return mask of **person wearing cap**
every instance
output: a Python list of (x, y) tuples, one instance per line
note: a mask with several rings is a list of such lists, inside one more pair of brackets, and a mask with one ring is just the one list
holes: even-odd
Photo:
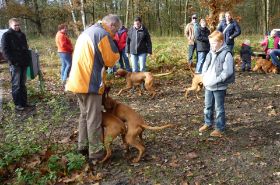
[(250, 45), (250, 40), (245, 40), (242, 44), (240, 52), (240, 55), (242, 62), (241, 68), (243, 72), (246, 71), (246, 67), (247, 67), (247, 71), (251, 71), (251, 57), (253, 53), (252, 53)]
[(197, 32), (198, 28), (197, 17), (195, 13), (191, 18), (192, 18), (191, 22), (186, 25), (184, 33), (185, 36), (188, 40), (188, 61), (189, 65), (192, 65), (193, 61), (193, 56), (195, 49), (196, 51), (196, 46), (195, 33)]
[(234, 39), (241, 34), (241, 30), (239, 25), (238, 24), (232, 17), (232, 13), (229, 11), (225, 13), (225, 21), (222, 21), (220, 25), (218, 26), (217, 30), (223, 33), (223, 34), (225, 38), (225, 42), (226, 44), (230, 49), (233, 53), (234, 43)]

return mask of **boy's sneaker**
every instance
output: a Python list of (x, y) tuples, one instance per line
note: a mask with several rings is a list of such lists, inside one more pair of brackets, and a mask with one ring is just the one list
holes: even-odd
[(16, 105), (15, 108), (17, 111), (23, 111), (24, 109), (24, 107), (20, 105)]
[(204, 132), (208, 130), (209, 128), (210, 127), (206, 124), (203, 125), (203, 126), (199, 128), (199, 132)]
[(210, 136), (215, 137), (222, 137), (222, 132), (218, 130), (214, 130), (214, 131), (210, 133)]

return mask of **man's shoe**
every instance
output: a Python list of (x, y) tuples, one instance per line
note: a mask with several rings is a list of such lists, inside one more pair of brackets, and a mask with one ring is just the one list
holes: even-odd
[(87, 157), (88, 155), (88, 149), (84, 149), (82, 150), (77, 150), (78, 153), (82, 155)]
[(17, 111), (23, 111), (24, 109), (24, 107), (20, 105), (16, 105), (15, 108)]
[(203, 126), (199, 128), (199, 132), (204, 132), (208, 130), (210, 126), (209, 126), (206, 124), (203, 125)]
[(214, 131), (210, 133), (210, 136), (215, 137), (222, 137), (222, 132), (218, 130), (214, 130)]
[(95, 170), (94, 169), (94, 165), (95, 167), (97, 163), (103, 159), (105, 154), (103, 150), (100, 151), (92, 155), (88, 160), (88, 164), (91, 171)]

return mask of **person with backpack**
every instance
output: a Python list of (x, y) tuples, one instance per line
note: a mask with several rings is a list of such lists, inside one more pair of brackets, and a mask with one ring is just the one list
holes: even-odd
[[(224, 37), (222, 33), (218, 31), (214, 31), (209, 37), (211, 51), (207, 54), (205, 62), (203, 66), (202, 71), (203, 84), (205, 88), (205, 96), (204, 119), (204, 125), (199, 128), (199, 132), (204, 132), (208, 130), (214, 125), (214, 131), (211, 132), (210, 136), (215, 137), (221, 137), (225, 129), (226, 122), (225, 117), (225, 111), (224, 106), (227, 87), (230, 83), (233, 83), (235, 79), (234, 66), (234, 62), (231, 50), (224, 42)], [(214, 109), (216, 113), (216, 117), (214, 120)]]

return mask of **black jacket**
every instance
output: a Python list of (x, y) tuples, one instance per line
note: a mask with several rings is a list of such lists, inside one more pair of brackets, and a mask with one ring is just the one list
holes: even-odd
[(240, 54), (242, 61), (247, 61), (247, 62), (251, 61), (251, 57), (253, 53), (252, 54), (251, 47), (249, 46), (244, 44), (243, 43), (240, 51)]
[[(241, 30), (239, 25), (238, 24), (235, 20), (231, 20), (230, 24), (229, 25), (227, 24), (225, 20), (224, 21), (223, 20), (217, 29), (217, 30), (221, 32), (224, 34), (225, 38), (225, 41), (227, 45), (234, 45), (234, 38), (240, 35), (241, 34)], [(225, 28), (226, 29), (225, 33), (222, 32), (224, 32)], [(228, 29), (227, 27), (228, 26)]]
[(30, 61), (30, 57), (28, 49), (28, 46), (25, 34), (23, 32), (19, 31), (17, 32), (10, 28), (7, 32), (4, 33), (1, 40), (2, 50), (4, 58), (8, 61), (10, 65), (21, 66), (28, 66)]
[(126, 43), (126, 53), (134, 54), (138, 54), (147, 53), (152, 54), (152, 45), (150, 35), (147, 29), (142, 25), (142, 27), (141, 28), (137, 30), (133, 27), (130, 28), (128, 32)]
[(197, 45), (197, 51), (200, 52), (209, 52), (210, 48), (210, 45), (208, 37), (210, 34), (210, 30), (206, 27), (202, 28), (204, 27), (199, 27), (196, 33), (195, 32), (195, 37)]

